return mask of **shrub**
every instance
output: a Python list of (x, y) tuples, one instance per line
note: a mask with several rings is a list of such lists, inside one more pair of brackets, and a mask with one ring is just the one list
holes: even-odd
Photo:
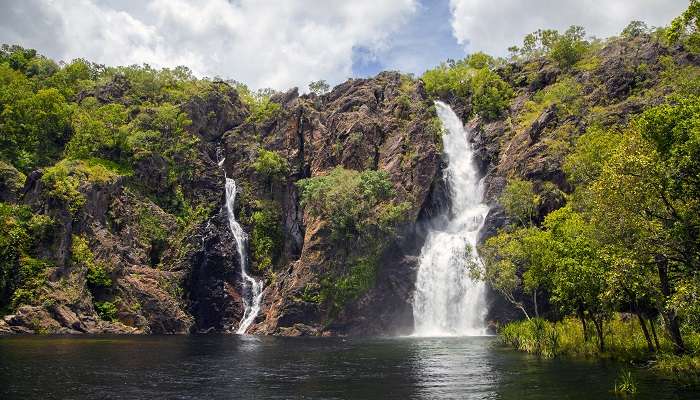
[(96, 311), (100, 317), (104, 320), (109, 321), (116, 321), (117, 317), (118, 310), (115, 304), (109, 301), (103, 301), (101, 302), (97, 302), (94, 304)]
[(251, 218), (252, 229), (251, 236), (251, 248), (253, 259), (257, 263), (257, 268), (261, 271), (271, 270), (282, 249), (283, 243), (283, 234), (281, 228), (281, 217), (276, 203), (268, 203), (258, 202), (259, 210), (252, 213)]
[(433, 69), (426, 71), (421, 78), (424, 81), (426, 92), (432, 96), (441, 97), (451, 94), (461, 97), (467, 97), (470, 93), (470, 87), (469, 83), (473, 69), (463, 62), (459, 62), (452, 65), (444, 63)]
[(529, 181), (518, 179), (511, 179), (508, 183), (500, 197), (499, 201), (502, 206), (511, 220), (516, 222), (521, 226), (527, 226), (532, 224), (535, 213), (540, 202), (540, 197), (534, 192), (533, 183)]
[(536, 93), (531, 100), (525, 103), (524, 111), (519, 119), (519, 124), (523, 127), (528, 127), (547, 109), (552, 106), (556, 106), (558, 116), (563, 119), (573, 115), (579, 115), (582, 111), (583, 100), (582, 97), (582, 85), (570, 78), (565, 78)]
[(235, 83), (236, 89), (238, 92), (242, 102), (248, 106), (250, 113), (246, 121), (252, 123), (259, 123), (267, 121), (273, 118), (279, 114), (281, 110), (280, 104), (270, 101), (270, 95), (275, 92), (270, 89), (261, 89), (255, 92), (251, 91), (245, 84)]
[(472, 104), (473, 102), (473, 111), (488, 120), (494, 119), (501, 115), (504, 110), (506, 110), (513, 95), (513, 91), (509, 84), (504, 81), (499, 75), (485, 68), (476, 71), (471, 80), (471, 88), (473, 95)]
[(386, 172), (369, 170), (359, 172), (337, 167), (326, 175), (300, 180), (297, 184), (301, 191), (301, 203), (311, 215), (329, 221), (334, 238), (341, 239), (356, 235), (366, 235), (381, 232), (390, 233), (399, 222), (405, 218), (405, 212), (409, 207), (408, 203), (396, 204), (390, 200), (394, 194), (394, 190)]
[(271, 151), (261, 148), (259, 151), (257, 159), (253, 162), (252, 166), (255, 171), (271, 179), (278, 179), (284, 176), (288, 169), (288, 163), (286, 159), (282, 157), (277, 151)]
[(64, 159), (55, 165), (46, 169), (41, 179), (43, 183), (49, 187), (49, 197), (65, 203), (72, 214), (76, 214), (85, 202), (85, 198), (79, 190), (80, 186), (85, 183), (103, 184), (110, 183), (117, 179), (119, 173), (110, 167), (104, 166), (109, 164), (96, 159), (88, 160), (70, 160)]
[(0, 202), (0, 314), (5, 312), (22, 304), (33, 304), (38, 301), (39, 293), (45, 282), (45, 270), (51, 266), (49, 262), (31, 257), (30, 253), (35, 246), (39, 244), (50, 231), (54, 221), (47, 216), (32, 213), (28, 207), (9, 204)]
[(74, 265), (80, 267), (84, 267), (86, 270), (86, 280), (90, 289), (94, 291), (100, 288), (110, 287), (112, 285), (112, 281), (105, 269), (104, 265), (100, 262), (96, 262), (94, 255), (90, 249), (87, 240), (82, 236), (74, 235), (73, 237), (71, 251), (71, 259)]

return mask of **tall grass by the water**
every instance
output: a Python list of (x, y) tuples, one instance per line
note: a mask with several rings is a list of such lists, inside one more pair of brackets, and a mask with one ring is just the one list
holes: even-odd
[(661, 323), (657, 323), (656, 328), (659, 346), (654, 352), (649, 351), (648, 344), (636, 319), (619, 314), (604, 324), (604, 333), (605, 351), (601, 352), (597, 337), (592, 326), (588, 326), (589, 331), (585, 340), (581, 322), (575, 318), (567, 318), (559, 322), (551, 322), (539, 318), (509, 323), (498, 330), (502, 341), (513, 348), (545, 358), (549, 358), (561, 355), (566, 356), (614, 359), (623, 362), (632, 362), (650, 367), (667, 375), (696, 382), (700, 380), (700, 334), (686, 332), (684, 338), (689, 351), (687, 355), (679, 356), (673, 354), (673, 344), (667, 336)]
[(633, 396), (637, 394), (637, 384), (635, 379), (631, 371), (627, 369), (623, 369), (620, 373), (618, 377), (615, 381), (613, 390), (615, 394), (624, 397)]

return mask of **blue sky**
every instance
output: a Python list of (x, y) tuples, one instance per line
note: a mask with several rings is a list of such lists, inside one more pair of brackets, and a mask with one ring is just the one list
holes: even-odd
[(466, 54), (464, 47), (458, 43), (452, 29), (450, 21), (452, 17), (449, 2), (445, 0), (426, 0), (418, 3), (417, 11), (400, 29), (389, 37), (390, 45), (388, 49), (372, 54), (364, 48), (360, 47), (353, 49), (353, 60), (352, 71), (354, 76), (362, 77), (374, 75), (382, 70), (397, 70), (419, 74), (441, 62), (449, 58), (456, 59), (463, 58)]
[(350, 77), (365, 77), (387, 69), (418, 74), (448, 58), (458, 59), (471, 52), (484, 51), (497, 56), (505, 55), (509, 46), (520, 43), (524, 35), (539, 28), (565, 29), (572, 24), (585, 26), (590, 35), (605, 37), (617, 34), (632, 20), (642, 20), (653, 26), (665, 25), (688, 6), (687, 0), (331, 0), (0, 0), (0, 42), (31, 47), (52, 58), (67, 61), (80, 57), (108, 65), (149, 64), (156, 67), (188, 66), (197, 76), (230, 78), (246, 83), (253, 88), (268, 87), (281, 90), (296, 86), (305, 91), (309, 81), (324, 79), (335, 85)]

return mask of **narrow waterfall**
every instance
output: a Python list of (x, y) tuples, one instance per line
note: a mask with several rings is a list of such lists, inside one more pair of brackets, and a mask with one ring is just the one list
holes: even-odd
[[(235, 214), (234, 207), (236, 195), (236, 184), (235, 180), (225, 176), (225, 188), (226, 206), (230, 230), (235, 238), (241, 269), (241, 286), (243, 291), (242, 296), (244, 304), (244, 314), (240, 322), (236, 333), (241, 334), (245, 334), (247, 330), (259, 313), (262, 296), (263, 285), (263, 281), (257, 281), (252, 277), (247, 274), (247, 259), (245, 251), (247, 244), (247, 235), (235, 218)], [(218, 164), (223, 165), (223, 160)]]
[(414, 336), (467, 336), (482, 335), (486, 333), (484, 320), (486, 312), (484, 283), (470, 280), (466, 263), (473, 257), (477, 257), (476, 250), (478, 235), (489, 209), (483, 202), (483, 191), (468, 136), (460, 119), (447, 104), (437, 101), (436, 105), (437, 113), (445, 130), (443, 134), (444, 156), (448, 164), (445, 173), (452, 204), (449, 220), (444, 227), (431, 229), (422, 248), (413, 302)]

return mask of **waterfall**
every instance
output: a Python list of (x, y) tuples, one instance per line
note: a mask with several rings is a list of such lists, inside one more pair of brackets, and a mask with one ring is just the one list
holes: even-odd
[(473, 160), (473, 151), (460, 118), (444, 103), (436, 101), (436, 109), (443, 126), (444, 157), (448, 164), (445, 173), (452, 204), (448, 222), (443, 227), (430, 229), (422, 249), (413, 302), (414, 336), (465, 336), (484, 335), (486, 331), (484, 324), (486, 309), (484, 296), (485, 288), (483, 282), (470, 280), (466, 264), (472, 257), (477, 257), (476, 250), (478, 235), (489, 209), (483, 202), (483, 191), (477, 168)]
[[(244, 313), (236, 333), (241, 334), (245, 334), (247, 330), (259, 313), (262, 296), (263, 282), (257, 281), (252, 277), (247, 274), (246, 265), (247, 258), (245, 252), (247, 241), (247, 236), (240, 224), (236, 221), (234, 207), (236, 195), (236, 184), (235, 180), (225, 176), (225, 188), (226, 206), (228, 217), (229, 227), (235, 239), (241, 268), (241, 286), (243, 291), (242, 296), (244, 304)], [(223, 160), (220, 160), (219, 165), (223, 165)]]

